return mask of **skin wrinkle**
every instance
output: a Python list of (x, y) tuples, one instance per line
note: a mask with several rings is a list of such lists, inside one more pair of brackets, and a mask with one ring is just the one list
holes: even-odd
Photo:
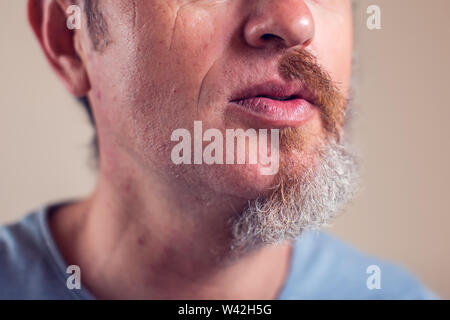
[[(169, 52), (172, 51), (173, 42), (175, 38), (176, 34), (177, 25), (178, 23), (180, 9), (181, 10), (187, 5), (186, 3), (178, 7), (175, 14), (175, 18), (172, 29), (171, 39), (169, 47)], [(168, 5), (170, 6), (169, 3)]]
[[(181, 10), (188, 4), (186, 3), (177, 8), (176, 14), (172, 29), (171, 39), (169, 47), (169, 52), (172, 51), (173, 43), (176, 36), (176, 33), (179, 16), (180, 10)], [(198, 95), (197, 100), (197, 109), (196, 107), (197, 115), (199, 112), (199, 106), (201, 95), (202, 90), (204, 82), (205, 79), (209, 72), (213, 66), (212, 66), (205, 75), (202, 79), (200, 86)]]
[[(109, 249), (109, 250), (104, 251), (109, 253), (104, 255), (104, 259), (103, 260), (99, 260), (96, 268), (97, 272), (93, 274), (100, 277), (103, 275), (103, 271), (107, 268), (111, 261), (115, 260), (114, 259), (115, 254), (120, 252), (120, 247), (112, 245)], [(119, 245), (126, 242), (125, 241), (121, 241), (126, 237), (128, 237), (127, 232), (131, 227), (132, 226), (131, 221), (127, 221), (127, 223), (126, 224), (121, 226), (121, 231), (118, 231), (118, 235), (117, 242)]]
[(205, 81), (208, 76), (217, 62), (217, 60), (215, 60), (212, 64), (211, 66), (206, 73), (204, 77), (203, 77), (201, 82), (200, 85), (198, 93), (197, 104), (197, 114), (199, 114), (199, 107), (202, 93)]
[(135, 29), (138, 24), (138, 20), (137, 22), (138, 17), (137, 8), (136, 0), (133, 0), (132, 4), (133, 6), (133, 29)]
[[(203, 78), (202, 78), (198, 92), (197, 99), (197, 106), (196, 110), (198, 115), (200, 111), (199, 108), (204, 83), (208, 75), (211, 71), (215, 65), (217, 61), (217, 59), (216, 59), (208, 70)], [(176, 15), (174, 23), (172, 29), (171, 41), (170, 42), (169, 51), (172, 51), (173, 42), (176, 35), (177, 25), (178, 23), (180, 10), (182, 10), (186, 5), (190, 4), (186, 3), (177, 8)], [(220, 4), (224, 2), (223, 0), (218, 0), (208, 4), (212, 6)]]

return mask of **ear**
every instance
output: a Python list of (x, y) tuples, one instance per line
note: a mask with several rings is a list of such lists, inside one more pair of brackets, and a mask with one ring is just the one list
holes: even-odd
[(76, 50), (81, 47), (76, 44), (77, 39), (75, 30), (70, 30), (67, 26), (67, 18), (63, 1), (43, 0), (28, 0), (28, 20), (37, 38), (44, 53), (50, 64), (59, 77), (63, 82), (66, 88), (74, 95), (78, 97), (86, 96), (90, 89), (90, 85), (87, 71), (80, 56), (82, 54)]

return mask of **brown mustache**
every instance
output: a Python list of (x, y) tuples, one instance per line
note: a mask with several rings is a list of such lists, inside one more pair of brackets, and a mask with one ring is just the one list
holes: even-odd
[(297, 49), (283, 57), (280, 63), (279, 70), (282, 76), (287, 80), (300, 80), (301, 84), (313, 93), (314, 99), (313, 104), (320, 108), (325, 129), (338, 140), (345, 121), (345, 110), (348, 103), (327, 72), (321, 68), (317, 61), (316, 57), (304, 49)]

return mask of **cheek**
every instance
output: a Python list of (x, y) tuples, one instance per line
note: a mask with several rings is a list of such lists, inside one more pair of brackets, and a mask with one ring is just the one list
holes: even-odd
[(172, 63), (167, 67), (172, 68), (171, 74), (179, 74), (182, 78), (180, 80), (182, 85), (193, 94), (198, 95), (206, 77), (215, 64), (221, 57), (225, 45), (228, 41), (225, 39), (227, 26), (220, 21), (223, 16), (212, 10), (207, 10), (192, 6), (186, 6), (179, 10), (177, 18), (173, 26), (169, 48), (165, 54), (170, 56)]
[(125, 85), (134, 89), (135, 94), (127, 98), (136, 108), (140, 108), (141, 116), (161, 123), (165, 123), (169, 132), (192, 124), (196, 117), (200, 117), (198, 105), (200, 97), (200, 92), (204, 93), (209, 86), (206, 80), (216, 62), (220, 59), (227, 33), (222, 31), (223, 27), (212, 11), (186, 6), (173, 13), (170, 18), (166, 16), (158, 18), (159, 28), (148, 32), (142, 31), (136, 34), (135, 47), (129, 49), (134, 53), (126, 59), (133, 70), (134, 78), (130, 79), (123, 75), (128, 81)]
[[(123, 45), (130, 46), (126, 50), (131, 53), (125, 57), (130, 73), (135, 75), (132, 85), (136, 88), (142, 88), (138, 95), (146, 95), (155, 94), (168, 103), (176, 104), (181, 102), (187, 107), (195, 101), (205, 76), (220, 54), (221, 46), (224, 42), (218, 31), (219, 22), (211, 12), (188, 5), (173, 9), (167, 9), (159, 15), (150, 14), (152, 22), (150, 28), (149, 23), (137, 22), (143, 26), (133, 34), (134, 39)], [(183, 97), (183, 101), (177, 101), (179, 97)], [(126, 78), (126, 73), (121, 76)], [(136, 95), (130, 98), (137, 98)], [(145, 11), (142, 16), (146, 15)]]
[(223, 38), (228, 33), (218, 31), (222, 27), (217, 19), (206, 10), (194, 9), (187, 6), (180, 10), (158, 15), (142, 12), (142, 16), (152, 16), (152, 29), (147, 22), (138, 21), (139, 28), (133, 29), (130, 23), (125, 23), (112, 29), (112, 38), (116, 39), (105, 52), (92, 60), (93, 89), (91, 94), (98, 107), (98, 116), (105, 131), (112, 132), (116, 139), (134, 149), (147, 148), (149, 138), (153, 140), (152, 148), (162, 149), (170, 140), (170, 135), (176, 128), (184, 128), (192, 124), (197, 113), (197, 103), (199, 92), (205, 77), (220, 55), (224, 43)]
[(347, 96), (350, 88), (351, 73), (353, 42), (353, 36), (351, 11), (329, 20), (325, 16), (320, 18), (316, 19), (316, 34), (312, 49), (317, 55), (320, 63), (330, 75), (344, 95)]

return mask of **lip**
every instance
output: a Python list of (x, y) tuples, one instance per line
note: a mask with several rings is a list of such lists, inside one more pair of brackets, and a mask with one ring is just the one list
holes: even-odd
[(261, 122), (270, 127), (299, 127), (309, 120), (318, 112), (318, 108), (313, 104), (314, 98), (310, 91), (300, 84), (296, 83), (286, 83), (268, 82), (242, 91), (234, 96), (231, 100), (231, 104), (241, 116), (246, 116), (253, 120)]

